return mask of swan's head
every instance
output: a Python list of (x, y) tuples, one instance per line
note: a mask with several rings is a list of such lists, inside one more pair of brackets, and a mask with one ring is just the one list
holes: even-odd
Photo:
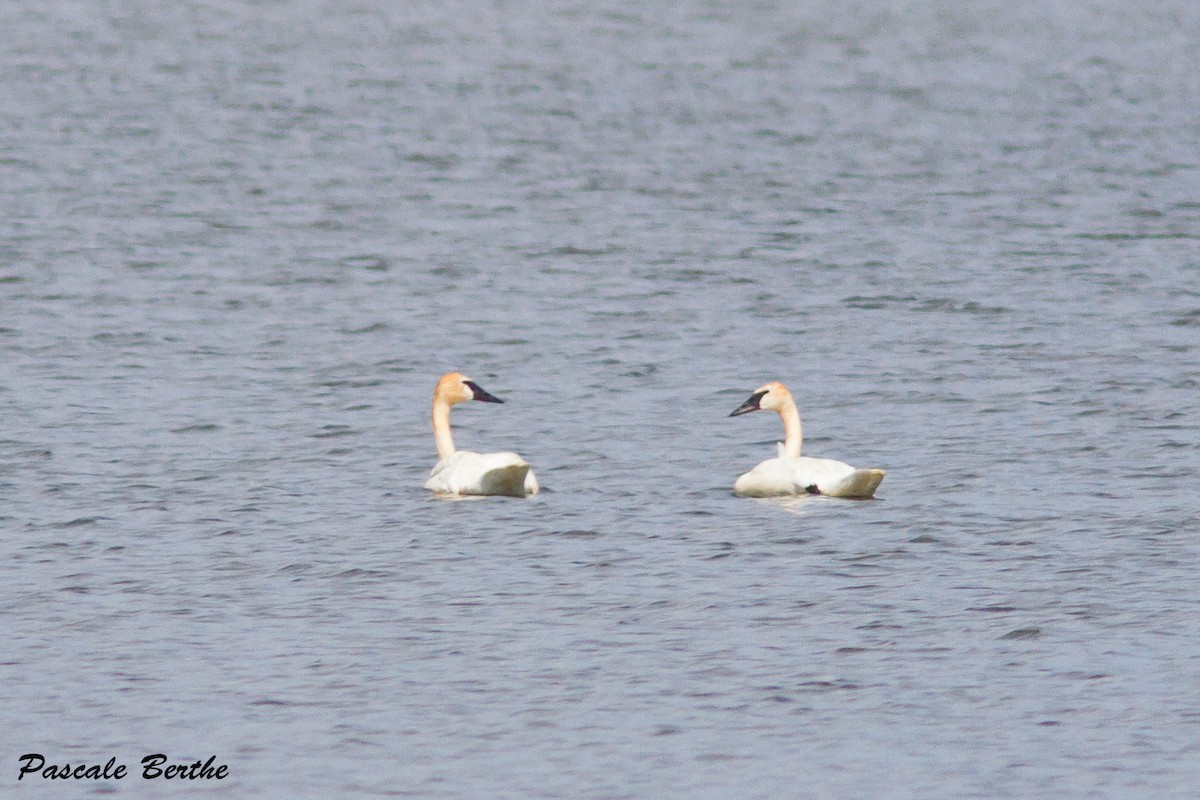
[(450, 405), (473, 400), (492, 403), (503, 403), (504, 401), (490, 394), (469, 378), (459, 373), (452, 372), (442, 376), (438, 382), (434, 394), (434, 403), (440, 401)]
[(736, 416), (759, 410), (781, 411), (791, 399), (790, 391), (781, 383), (777, 382), (770, 382), (760, 387), (740, 406), (728, 415)]

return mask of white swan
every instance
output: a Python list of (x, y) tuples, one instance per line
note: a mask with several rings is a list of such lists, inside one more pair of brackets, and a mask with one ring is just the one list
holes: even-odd
[(799, 413), (790, 392), (781, 382), (771, 382), (762, 386), (751, 395), (749, 399), (729, 415), (736, 416), (758, 410), (776, 411), (782, 419), (785, 432), (785, 442), (778, 445), (778, 457), (764, 461), (737, 479), (733, 490), (736, 495), (760, 497), (801, 494), (820, 494), (838, 497), (871, 498), (886, 473), (879, 469), (859, 469), (835, 460), (801, 456), (802, 431)]
[(424, 486), (435, 493), (461, 495), (500, 495), (520, 497), (535, 494), (539, 491), (539, 485), (528, 463), (514, 452), (482, 453), (456, 450), (450, 430), (450, 409), (453, 404), (473, 400), (492, 403), (503, 403), (460, 373), (447, 373), (440, 378), (434, 392), (432, 406), (432, 421), (439, 459)]

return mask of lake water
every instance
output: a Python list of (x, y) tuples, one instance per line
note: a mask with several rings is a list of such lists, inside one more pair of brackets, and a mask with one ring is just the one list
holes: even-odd
[[(598, 3), (77, 1), (0, 7), (0, 599), (5, 635), (0, 651), (0, 785), (12, 796), (555, 798), (1193, 798), (1200, 780), (1200, 135), (1200, 6), (1184, 0), (1132, 5), (1114, 0)], [(782, 429), (773, 414), (726, 417), (755, 387), (774, 378), (790, 385), (805, 419), (805, 453), (888, 470), (875, 502), (734, 498), (733, 479), (773, 452)], [(427, 413), (433, 383), (459, 369), (508, 402), (455, 409), (459, 447), (522, 452), (549, 491), (531, 499), (437, 500), (421, 487), (436, 458)], [(59, 764), (216, 759), (231, 771), (224, 781), (17, 781), (19, 756), (34, 751)]]

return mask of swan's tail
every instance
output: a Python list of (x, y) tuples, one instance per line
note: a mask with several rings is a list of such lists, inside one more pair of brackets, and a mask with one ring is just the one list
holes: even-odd
[(857, 469), (842, 480), (830, 491), (821, 493), (839, 497), (856, 498), (871, 498), (882, 481), (886, 471), (878, 469)]
[(534, 492), (526, 492), (526, 482), (530, 469), (530, 465), (526, 463), (519, 463), (496, 468), (484, 473), (480, 480), (480, 494), (519, 497), (524, 497), (529, 493), (537, 492), (536, 482), (534, 482)]

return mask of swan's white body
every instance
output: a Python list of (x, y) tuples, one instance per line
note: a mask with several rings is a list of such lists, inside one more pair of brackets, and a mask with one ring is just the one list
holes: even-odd
[(819, 494), (837, 497), (871, 498), (886, 474), (881, 469), (860, 469), (836, 460), (801, 456), (802, 432), (799, 414), (791, 394), (781, 383), (773, 382), (760, 387), (749, 400), (730, 415), (734, 416), (756, 410), (773, 410), (780, 414), (785, 430), (785, 442), (778, 444), (778, 457), (761, 462), (752, 470), (740, 476), (733, 487), (736, 495), (762, 497), (803, 494)]
[(439, 454), (439, 459), (424, 486), (431, 491), (442, 494), (465, 495), (499, 495), (521, 497), (538, 493), (540, 487), (530, 465), (513, 452), (481, 453), (456, 450), (450, 431), (449, 414), (451, 405), (469, 400), (499, 403), (503, 401), (490, 395), (469, 379), (457, 373), (448, 373), (440, 379), (434, 393), (432, 410), (433, 426)]
[(859, 469), (837, 460), (799, 456), (788, 458), (784, 445), (779, 443), (779, 456), (762, 462), (752, 470), (740, 476), (735, 483), (734, 492), (741, 496), (764, 497), (799, 494), (820, 494), (841, 497), (871, 497), (882, 480), (884, 471), (875, 469)]
[(522, 497), (537, 493), (540, 487), (529, 464), (514, 452), (480, 453), (468, 451), (457, 451), (436, 463), (424, 488), (443, 494), (470, 495), (500, 495)]

